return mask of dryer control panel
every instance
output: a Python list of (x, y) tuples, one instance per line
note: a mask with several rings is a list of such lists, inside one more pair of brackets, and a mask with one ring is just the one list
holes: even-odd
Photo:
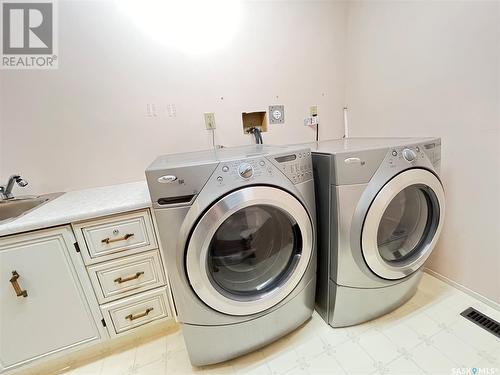
[(420, 145), (405, 146), (395, 147), (391, 149), (391, 154), (388, 160), (390, 166), (397, 166), (401, 164), (400, 163), (413, 165), (417, 163), (421, 160), (425, 160), (425, 154), (422, 149)]

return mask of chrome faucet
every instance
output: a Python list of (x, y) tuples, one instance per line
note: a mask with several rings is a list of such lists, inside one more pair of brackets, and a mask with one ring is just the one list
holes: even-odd
[(14, 183), (17, 183), (20, 187), (24, 187), (28, 185), (28, 183), (26, 180), (22, 179), (20, 175), (14, 174), (14, 175), (10, 176), (8, 181), (6, 185), (0, 185), (0, 198), (4, 200), (14, 198), (13, 193), (12, 195), (12, 190), (14, 186)]

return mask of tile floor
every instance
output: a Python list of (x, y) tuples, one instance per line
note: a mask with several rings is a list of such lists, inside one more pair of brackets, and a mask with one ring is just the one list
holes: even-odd
[(257, 374), (262, 375), (331, 374), (441, 374), (500, 375), (500, 339), (476, 326), (458, 314), (468, 306), (472, 306), (500, 321), (500, 313), (487, 305), (425, 273), (416, 295), (407, 303), (390, 314), (362, 325), (339, 329), (332, 329), (315, 313), (310, 321), (297, 330), (271, 345), (251, 354), (217, 365), (200, 368), (191, 368), (180, 329), (176, 328), (168, 335), (69, 371), (68, 375), (96, 375), (121, 374), (125, 375), (188, 374)]

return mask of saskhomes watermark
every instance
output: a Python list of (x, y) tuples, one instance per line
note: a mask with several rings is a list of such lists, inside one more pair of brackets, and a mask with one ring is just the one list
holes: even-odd
[(492, 375), (499, 374), (499, 369), (497, 368), (481, 367), (464, 367), (460, 368), (452, 368), (452, 375)]
[(57, 21), (56, 2), (45, 0), (33, 0), (29, 2), (24, 2), (12, 0), (0, 0), (1, 40), (1, 69), (56, 69), (58, 65)]

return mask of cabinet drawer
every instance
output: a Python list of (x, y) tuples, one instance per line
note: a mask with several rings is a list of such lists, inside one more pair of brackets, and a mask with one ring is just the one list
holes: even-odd
[(143, 293), (101, 306), (103, 313), (110, 335), (118, 335), (136, 327), (140, 326), (159, 319), (170, 317), (170, 313), (168, 305), (168, 300), (166, 288), (160, 288)]
[(98, 299), (101, 304), (144, 291), (156, 288), (165, 285), (165, 279), (162, 264), (158, 250), (153, 250), (147, 252), (122, 258), (91, 266), (88, 267), (88, 272)]
[(119, 215), (102, 219), (79, 223), (74, 225), (75, 230), (80, 246), (84, 246), (87, 251), (82, 251), (82, 255), (87, 265), (115, 258), (126, 255), (153, 249), (157, 247), (149, 210), (142, 211)]

